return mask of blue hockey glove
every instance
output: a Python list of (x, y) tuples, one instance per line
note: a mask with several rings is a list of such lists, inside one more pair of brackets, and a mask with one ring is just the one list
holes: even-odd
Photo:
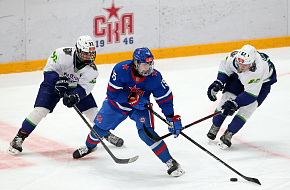
[(64, 97), (64, 94), (67, 93), (69, 81), (68, 78), (64, 77), (58, 77), (60, 78), (56, 79), (55, 83), (55, 87), (54, 89), (55, 93), (57, 93), (58, 94), (60, 98)]
[(130, 94), (128, 98), (130, 100), (127, 103), (134, 107), (136, 109), (141, 110), (145, 110), (146, 108), (145, 109), (145, 104), (148, 104), (147, 99), (141, 96), (136, 93), (132, 94)]
[(219, 80), (217, 80), (213, 82), (208, 88), (207, 94), (208, 96), (211, 101), (216, 101), (217, 99), (216, 95), (218, 92), (219, 91), (223, 89), (223, 83)]
[(77, 104), (80, 100), (79, 94), (75, 92), (71, 92), (69, 96), (65, 96), (63, 99), (63, 104), (68, 107), (70, 108), (71, 107), (75, 104)]
[(174, 115), (169, 115), (166, 117), (167, 119), (171, 124), (168, 128), (169, 132), (170, 132), (175, 136), (173, 137), (177, 138), (182, 130), (182, 128), (181, 117), (178, 115), (172, 116)]
[(223, 113), (224, 116), (229, 116), (227, 115), (232, 116), (235, 112), (236, 110), (237, 112), (238, 105), (234, 100), (230, 99), (228, 100), (222, 105)]

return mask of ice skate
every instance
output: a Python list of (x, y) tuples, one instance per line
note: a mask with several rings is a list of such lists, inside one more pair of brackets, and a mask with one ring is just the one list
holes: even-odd
[(105, 136), (103, 137), (109, 142), (117, 147), (121, 147), (124, 143), (123, 139), (121, 138), (116, 136), (110, 132)]
[(217, 145), (218, 145), (220, 149), (223, 149), (230, 148), (232, 144), (231, 141), (233, 134), (232, 132), (231, 132), (227, 129), (221, 137), (220, 140)]
[(175, 177), (179, 177), (185, 173), (183, 169), (181, 168), (179, 163), (175, 160), (172, 158), (170, 158), (166, 163), (166, 164), (168, 167), (167, 173), (172, 176)]
[(218, 132), (220, 128), (221, 127), (216, 127), (213, 123), (212, 125), (208, 133), (207, 132), (207, 136), (210, 140), (214, 140), (215, 139)]
[(23, 151), (22, 146), (22, 144), (25, 139), (25, 138), (29, 135), (23, 132), (21, 132), (17, 134), (12, 141), (11, 143), (10, 141), (10, 146), (7, 151), (7, 153), (11, 154), (12, 155), (16, 155)]
[(87, 146), (83, 146), (81, 147), (75, 151), (74, 150), (73, 157), (74, 158), (76, 159), (81, 158), (97, 150), (97, 146), (96, 146), (93, 148), (88, 148)]

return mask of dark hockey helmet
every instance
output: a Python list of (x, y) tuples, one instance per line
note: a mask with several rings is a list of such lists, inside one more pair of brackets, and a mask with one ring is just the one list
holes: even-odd
[(94, 62), (96, 55), (96, 50), (94, 42), (90, 36), (86, 35), (85, 36), (81, 36), (78, 38), (75, 46), (76, 46), (77, 55), (81, 62), (82, 62), (85, 64), (90, 64)]
[[(133, 61), (137, 63), (136, 65), (136, 69), (140, 75), (144, 76), (148, 76), (149, 75), (153, 72), (154, 68), (154, 60), (153, 62), (154, 57), (151, 52), (147, 47), (141, 47), (143, 48), (138, 48), (134, 51), (133, 56)], [(140, 71), (139, 67), (141, 63), (146, 63), (150, 65), (150, 66), (148, 70), (144, 72), (145, 71)]]

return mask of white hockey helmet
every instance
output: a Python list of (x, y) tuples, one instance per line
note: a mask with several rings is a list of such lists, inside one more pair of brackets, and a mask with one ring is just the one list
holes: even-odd
[(250, 45), (244, 45), (238, 52), (235, 57), (236, 57), (236, 62), (242, 64), (250, 64), (254, 63), (256, 56), (257, 52), (256, 48)]
[[(94, 62), (96, 55), (96, 48), (94, 42), (90, 36), (86, 35), (85, 36), (81, 36), (78, 38), (75, 47), (76, 45), (77, 54), (78, 58), (84, 63), (86, 64), (90, 64), (90, 63)], [(82, 53), (85, 52), (86, 56), (90, 56), (90, 59), (85, 59), (85, 55)]]

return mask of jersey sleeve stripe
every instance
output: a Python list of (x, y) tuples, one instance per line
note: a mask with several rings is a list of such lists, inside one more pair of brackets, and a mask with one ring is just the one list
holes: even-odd
[(167, 93), (163, 96), (159, 97), (154, 97), (156, 101), (157, 101), (166, 97), (166, 96), (170, 96), (169, 95), (172, 91), (169, 89)]
[(173, 99), (173, 95), (171, 95), (168, 99), (161, 101), (155, 101), (159, 104), (165, 102), (169, 100)]
[(109, 91), (117, 91), (117, 89), (111, 88), (108, 84), (108, 87), (107, 87)]
[(119, 89), (117, 90), (122, 89), (124, 88), (122, 87), (120, 87), (115, 85), (110, 82), (109, 81), (108, 85), (115, 89)]

